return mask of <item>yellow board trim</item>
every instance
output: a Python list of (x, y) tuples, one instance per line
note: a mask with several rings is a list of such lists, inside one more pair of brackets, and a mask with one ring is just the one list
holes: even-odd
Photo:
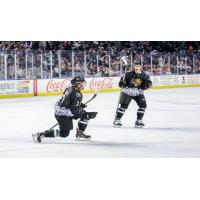
[(200, 84), (187, 84), (183, 85), (178, 85), (164, 86), (155, 86), (150, 89), (161, 89), (176, 88), (180, 88), (195, 87), (200, 87)]
[(15, 98), (28, 97), (32, 97), (35, 95), (31, 94), (0, 94), (0, 98)]
[[(200, 84), (187, 84), (185, 85), (180, 85), (164, 86), (155, 86), (150, 89), (162, 89), (179, 88), (196, 87), (200, 87)], [(0, 94), (0, 98), (10, 98), (27, 97), (32, 97), (35, 95), (31, 94)], [(47, 96), (58, 95), (62, 95), (63, 92), (49, 92), (47, 93), (38, 93), (38, 96)], [(103, 93), (106, 92), (116, 92), (121, 90), (118, 88), (114, 88), (112, 89), (107, 89), (97, 90), (97, 92)], [(96, 90), (83, 90), (82, 93), (94, 93), (95, 91)]]

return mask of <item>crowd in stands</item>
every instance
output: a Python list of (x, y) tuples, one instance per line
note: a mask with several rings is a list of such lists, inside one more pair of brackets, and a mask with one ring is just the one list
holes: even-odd
[(142, 41), (88, 41), (5, 41), (1, 42), (0, 40), (0, 50), (17, 50), (32, 49), (36, 50), (40, 49), (47, 50), (77, 50), (81, 51), (85, 50), (89, 51), (93, 50), (97, 51), (99, 50), (119, 52), (125, 49), (127, 50), (131, 50), (133, 52), (151, 52), (157, 50), (155, 51), (164, 52), (196, 52), (200, 51), (200, 42), (198, 41)]
[(119, 76), (127, 69), (130, 69), (134, 60), (139, 60), (142, 62), (144, 71), (151, 75), (185, 74), (200, 73), (200, 42), (196, 41), (190, 42), (179, 41), (175, 42), (165, 41), (107, 41), (28, 41), (4, 41), (0, 43), (0, 79), (5, 79), (5, 61), (7, 68), (7, 79), (14, 79), (49, 78), (70, 77), (73, 75), (79, 75), (89, 77), (96, 77)]
[(94, 50), (97, 51), (99, 50), (110, 51), (118, 52), (124, 50), (130, 50), (133, 52), (151, 52), (157, 50), (155, 51), (164, 52), (199, 52), (200, 50), (200, 42), (198, 41), (2, 41), (4, 42), (0, 42), (0, 50), (17, 50), (32, 49), (36, 50), (40, 49), (47, 50), (77, 50), (81, 51), (85, 50), (90, 51)]

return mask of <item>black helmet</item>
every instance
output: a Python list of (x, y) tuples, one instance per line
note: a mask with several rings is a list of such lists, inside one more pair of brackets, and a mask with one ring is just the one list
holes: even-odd
[(82, 82), (86, 82), (86, 81), (83, 77), (77, 76), (78, 77), (74, 77), (71, 81), (71, 84), (75, 86), (78, 85), (76, 84)]

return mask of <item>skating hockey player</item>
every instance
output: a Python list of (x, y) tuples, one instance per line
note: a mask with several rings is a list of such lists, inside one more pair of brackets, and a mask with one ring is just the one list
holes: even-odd
[(147, 106), (146, 101), (144, 94), (144, 91), (152, 86), (152, 82), (149, 77), (146, 73), (142, 71), (142, 67), (140, 61), (136, 61), (134, 64), (133, 70), (125, 74), (125, 79), (121, 78), (120, 82), (119, 83), (119, 87), (123, 89), (122, 90), (120, 94), (119, 102), (117, 108), (114, 123), (113, 121), (113, 126), (116, 127), (120, 127), (122, 126), (121, 119), (123, 115), (128, 107), (132, 99), (136, 102), (139, 108), (138, 107), (137, 115), (137, 119), (135, 123), (135, 128), (140, 128), (144, 126), (144, 124), (142, 120)]
[(76, 139), (79, 140), (90, 140), (91, 136), (90, 135), (86, 135), (84, 132), (88, 124), (89, 120), (95, 118), (97, 114), (97, 112), (87, 112), (83, 109), (88, 105), (86, 105), (82, 103), (82, 99), (83, 95), (82, 96), (81, 90), (83, 90), (86, 82), (84, 78), (80, 77), (75, 77), (75, 78), (71, 80), (71, 86), (65, 89), (65, 90), (61, 99), (56, 102), (55, 107), (55, 117), (57, 121), (59, 126), (59, 130), (54, 129), (39, 133), (33, 134), (33, 138), (36, 143), (41, 143), (42, 139), (45, 137), (60, 137), (64, 138), (68, 136), (70, 132), (73, 128), (73, 119), (77, 120), (78, 119), (79, 119), (78, 123), (78, 127), (76, 130)]

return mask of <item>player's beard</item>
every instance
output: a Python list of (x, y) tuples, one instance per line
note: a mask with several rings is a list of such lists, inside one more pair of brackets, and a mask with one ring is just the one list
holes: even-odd
[(85, 86), (85, 84), (83, 83), (79, 83), (77, 88), (80, 90), (84, 90)]

